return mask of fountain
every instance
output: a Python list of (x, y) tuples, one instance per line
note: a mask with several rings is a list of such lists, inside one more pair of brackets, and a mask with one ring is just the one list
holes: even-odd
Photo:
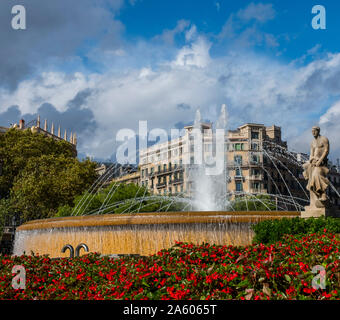
[[(201, 163), (190, 165), (187, 171), (188, 179), (193, 181), (195, 187), (192, 197), (174, 196), (137, 196), (133, 199), (137, 206), (128, 205), (122, 214), (103, 214), (121, 203), (110, 204), (110, 200), (117, 187), (116, 182), (112, 185), (103, 204), (98, 210), (90, 212), (86, 211), (93, 197), (114, 174), (117, 167), (113, 166), (91, 186), (88, 192), (74, 209), (73, 216), (61, 218), (54, 218), (27, 222), (17, 228), (14, 247), (14, 255), (19, 255), (25, 253), (48, 254), (52, 257), (68, 257), (81, 243), (85, 249), (81, 254), (87, 252), (98, 252), (102, 254), (136, 254), (147, 255), (171, 246), (177, 241), (199, 243), (206, 242), (224, 245), (245, 245), (250, 244), (253, 236), (250, 225), (265, 219), (279, 219), (283, 217), (298, 217), (303, 209), (302, 202), (308, 203), (309, 199), (307, 193), (305, 199), (294, 197), (289, 190), (288, 195), (284, 195), (279, 192), (274, 195), (276, 200), (276, 209), (272, 211), (235, 211), (230, 200), (231, 193), (227, 191), (228, 169), (225, 147), (227, 141), (225, 137), (227, 118), (226, 108), (223, 104), (221, 114), (216, 124), (216, 131), (221, 133), (215, 135), (216, 148), (215, 157), (205, 157)], [(177, 212), (159, 212), (147, 213), (143, 212), (145, 200), (152, 201), (164, 201), (165, 210), (170, 207), (169, 203), (178, 202), (183, 203), (183, 211)], [(273, 148), (282, 148), (278, 145), (259, 151), (270, 160), (282, 179), (284, 180), (279, 168), (284, 166), (280, 158), (276, 158)], [(194, 122), (193, 129), (202, 143), (201, 115), (198, 109)], [(259, 198), (245, 192), (240, 192), (246, 202), (262, 202)], [(195, 155), (205, 154), (202, 150), (202, 144), (199, 143)], [(296, 161), (293, 156), (289, 154), (290, 161)], [(295, 207), (296, 211), (287, 211), (290, 207)], [(276, 185), (275, 180), (269, 176)], [(266, 168), (262, 165), (265, 173)]]
[[(225, 147), (226, 145), (226, 136), (225, 132), (226, 128), (226, 107), (223, 103), (221, 113), (216, 125), (216, 132), (214, 136), (216, 140), (211, 143), (216, 146), (215, 161), (211, 154), (208, 158), (202, 149), (205, 133), (201, 134), (201, 122), (202, 124), (200, 110), (197, 110), (193, 128), (196, 134), (199, 138), (194, 140), (194, 148), (198, 148), (196, 155), (202, 156), (201, 157), (198, 164), (194, 164), (187, 169), (188, 179), (189, 180), (193, 181), (195, 188), (194, 187), (193, 203), (197, 210), (202, 211), (207, 211), (211, 210), (222, 211), (226, 210), (228, 205), (227, 192), (227, 168)], [(219, 166), (221, 170), (217, 170)]]

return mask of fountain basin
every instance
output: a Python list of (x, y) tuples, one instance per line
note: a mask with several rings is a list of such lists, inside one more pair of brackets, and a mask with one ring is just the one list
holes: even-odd
[(247, 245), (251, 243), (253, 236), (253, 232), (250, 227), (253, 224), (266, 219), (276, 219), (299, 216), (301, 212), (283, 211), (226, 212), (222, 211), (202, 211), (198, 212), (171, 212), (124, 214), (111, 214), (87, 216), (81, 216), (36, 220), (25, 223), (17, 228), (16, 232), (13, 255), (28, 254), (47, 254), (51, 257), (69, 257), (69, 252), (62, 253), (61, 249), (68, 243), (75, 248), (81, 243), (85, 243), (88, 247), (90, 252), (97, 252), (103, 254), (134, 254), (147, 255), (155, 253), (162, 249), (171, 247), (176, 241), (198, 243), (205, 242), (220, 245)]

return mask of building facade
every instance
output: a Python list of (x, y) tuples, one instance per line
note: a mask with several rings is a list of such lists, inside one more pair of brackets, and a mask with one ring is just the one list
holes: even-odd
[[(280, 127), (274, 126), (267, 127), (262, 124), (247, 123), (234, 130), (229, 130), (225, 137), (226, 179), (227, 189), (232, 199), (247, 194), (270, 194), (284, 200), (294, 206), (294, 202), (308, 198), (302, 173), (301, 163), (305, 161), (307, 155), (294, 153), (288, 150), (286, 141), (282, 140)], [(186, 126), (183, 135), (165, 142), (159, 143), (140, 151), (138, 171), (133, 173), (132, 179), (139, 184), (146, 187), (154, 194), (170, 195), (183, 194), (190, 196), (195, 188), (193, 179), (188, 173), (195, 164), (195, 138), (193, 134), (194, 126)], [(216, 153), (216, 140), (212, 128), (212, 124), (201, 123), (202, 155), (203, 162)], [(122, 180), (126, 182), (130, 180), (128, 175)], [(302, 200), (300, 205), (306, 205)]]
[(71, 132), (69, 137), (66, 128), (62, 136), (60, 124), (58, 127), (58, 130), (55, 129), (53, 121), (49, 130), (47, 120), (45, 120), (43, 128), (41, 126), (40, 120), (40, 116), (38, 116), (37, 119), (30, 122), (26, 124), (24, 119), (20, 119), (19, 124), (15, 123), (9, 127), (0, 127), (0, 134), (5, 134), (8, 130), (13, 128), (19, 130), (31, 130), (32, 133), (38, 133), (56, 140), (59, 141), (63, 140), (69, 143), (72, 147), (74, 157), (78, 156), (77, 155), (77, 137), (76, 133)]

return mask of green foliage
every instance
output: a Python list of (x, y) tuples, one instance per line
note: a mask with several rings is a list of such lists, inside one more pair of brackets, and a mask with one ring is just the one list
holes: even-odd
[(28, 160), (26, 166), (18, 175), (15, 179), (11, 191), (11, 200), (12, 204), (17, 210), (22, 212), (22, 216), (24, 221), (41, 218), (51, 217), (55, 215), (60, 205), (72, 205), (75, 196), (83, 192), (84, 188), (88, 188), (95, 178), (94, 164), (88, 160), (81, 162), (74, 158), (68, 158), (61, 156), (44, 155), (39, 158), (32, 158)]
[[(51, 138), (37, 133), (33, 133), (29, 130), (20, 131), (12, 129), (0, 136), (0, 150), (2, 169), (2, 174), (0, 177), (0, 198), (7, 199), (6, 207), (2, 206), (2, 212), (0, 209), (0, 215), (11, 215), (15, 212), (20, 212), (21, 219), (24, 221), (55, 216), (60, 206), (73, 206), (74, 198), (88, 188), (96, 178), (95, 167), (95, 163), (88, 160), (80, 161), (74, 157), (74, 149), (70, 144), (63, 140), (57, 141)], [(66, 214), (65, 211), (61, 214)]]
[[(94, 194), (89, 194), (87, 191), (81, 195), (76, 197), (74, 204), (74, 208), (78, 207), (74, 213), (84, 215), (96, 212), (96, 214), (115, 213), (144, 212), (171, 211), (178, 211), (182, 209), (182, 205), (160, 197), (158, 198), (141, 200), (141, 198), (146, 198), (152, 196), (146, 187), (142, 187), (132, 183), (128, 184), (121, 183), (117, 184), (114, 181), (113, 183)], [(66, 214), (68, 209), (64, 208), (59, 208), (58, 215)], [(102, 206), (105, 201), (103, 209), (97, 212)], [(86, 202), (83, 201), (87, 198)]]
[(72, 213), (73, 208), (69, 205), (64, 205), (59, 207), (57, 212), (55, 216), (58, 217), (63, 217), (70, 216)]
[(274, 201), (273, 201), (269, 195), (258, 195), (254, 196), (248, 195), (250, 196), (245, 196), (236, 198), (231, 204), (231, 207), (236, 211), (269, 211), (276, 210), (276, 206)]
[(28, 161), (34, 159), (39, 158), (43, 155), (73, 157), (73, 150), (70, 144), (63, 140), (57, 141), (38, 133), (32, 133), (29, 129), (24, 131), (12, 129), (3, 134), (0, 135), (0, 161), (2, 165), (2, 173), (0, 176), (0, 197), (3, 198), (8, 196), (15, 179), (21, 171), (22, 169), (26, 167)]
[(265, 220), (258, 223), (252, 226), (252, 228), (255, 233), (255, 235), (253, 239), (253, 243), (262, 243), (267, 244), (282, 240), (284, 235), (288, 234), (293, 235), (304, 235), (304, 234), (321, 232), (325, 229), (330, 232), (335, 233), (340, 233), (340, 218), (330, 218), (332, 217), (324, 218), (323, 217), (317, 218), (310, 218), (306, 219), (298, 217), (293, 218), (286, 218), (271, 220)]
[(11, 209), (9, 200), (7, 199), (1, 199), (0, 202), (0, 239), (2, 238), (3, 230), (5, 224), (10, 218)]

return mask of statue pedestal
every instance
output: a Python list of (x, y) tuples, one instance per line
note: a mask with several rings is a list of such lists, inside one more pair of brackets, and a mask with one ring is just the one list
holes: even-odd
[(340, 217), (340, 210), (339, 210), (336, 208), (320, 208), (308, 206), (306, 206), (305, 209), (305, 211), (301, 211), (301, 218), (320, 217)]

